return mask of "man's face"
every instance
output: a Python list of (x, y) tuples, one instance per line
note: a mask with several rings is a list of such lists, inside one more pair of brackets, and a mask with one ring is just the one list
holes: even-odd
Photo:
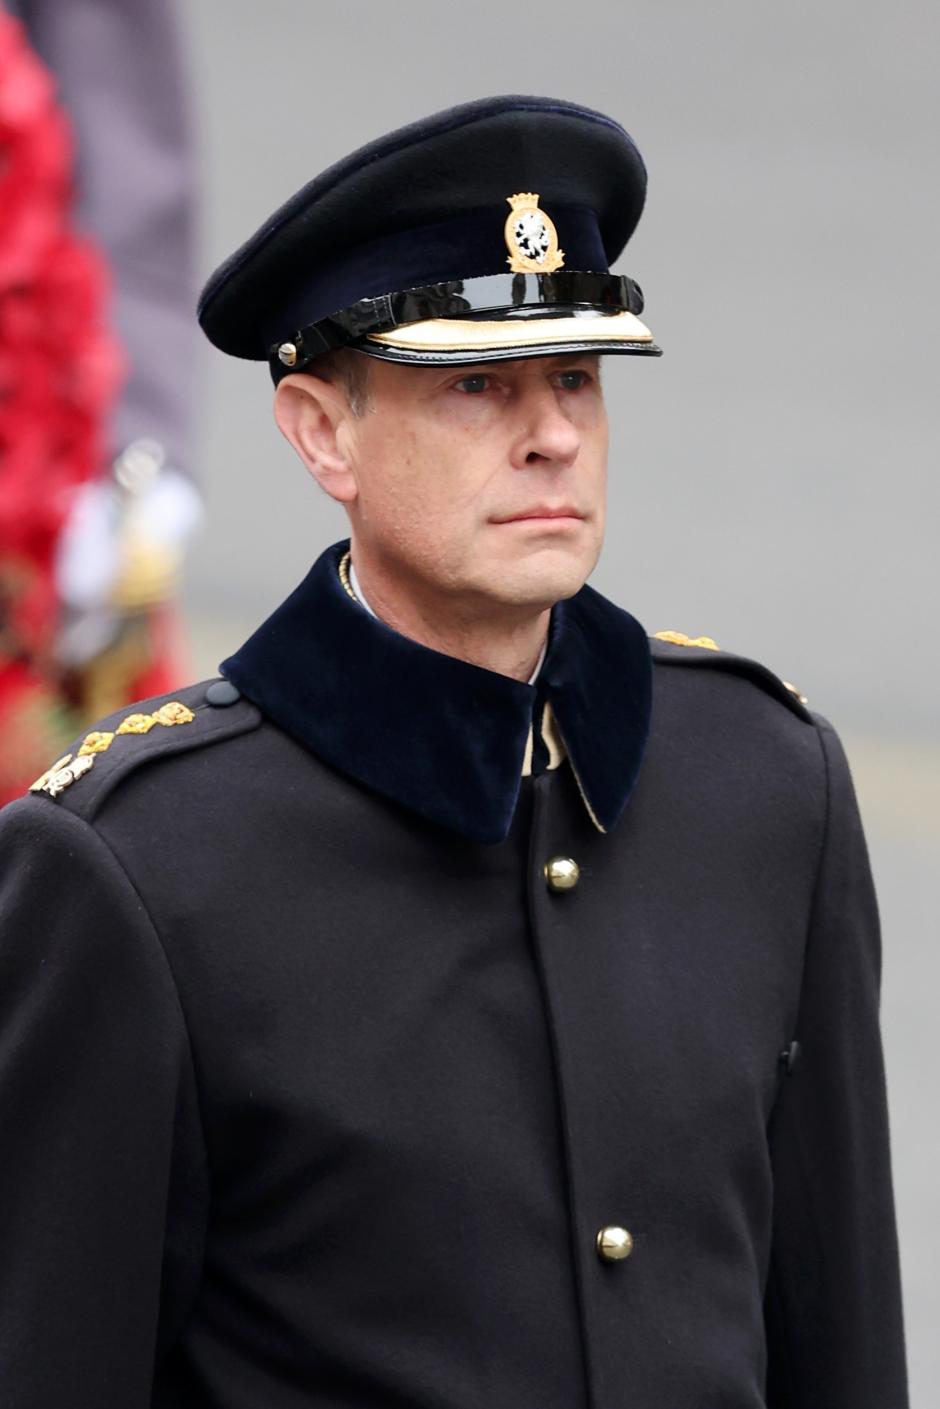
[(604, 528), (608, 431), (597, 354), (522, 359), (460, 368), (407, 366), (370, 359), (370, 409), (360, 418), (346, 421), (347, 451), (359, 492), (348, 506), (355, 544), (407, 589), (448, 597), (450, 607), (474, 615), (492, 605), (544, 608), (579, 591), (599, 558)]

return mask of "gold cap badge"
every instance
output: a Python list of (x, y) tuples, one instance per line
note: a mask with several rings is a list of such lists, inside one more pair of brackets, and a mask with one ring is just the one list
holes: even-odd
[(508, 263), (513, 273), (552, 273), (564, 265), (564, 252), (559, 248), (557, 232), (552, 221), (538, 205), (538, 193), (521, 192), (507, 198), (511, 211), (505, 222), (504, 236), (509, 254)]

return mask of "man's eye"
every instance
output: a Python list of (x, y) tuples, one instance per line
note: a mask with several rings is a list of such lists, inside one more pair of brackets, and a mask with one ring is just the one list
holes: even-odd
[(585, 371), (579, 370), (571, 370), (560, 373), (559, 378), (559, 383), (562, 389), (569, 391), (576, 391), (581, 389), (585, 385), (588, 380), (588, 375)]
[(489, 377), (483, 374), (475, 374), (462, 378), (456, 385), (457, 389), (467, 394), (477, 394), (487, 390), (489, 383)]

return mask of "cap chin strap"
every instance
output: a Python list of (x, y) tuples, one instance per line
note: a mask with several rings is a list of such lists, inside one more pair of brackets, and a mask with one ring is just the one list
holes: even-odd
[(639, 315), (645, 303), (639, 285), (627, 276), (585, 271), (564, 271), (551, 274), (500, 274), (448, 281), (365, 299), (301, 329), (268, 351), (276, 377), (302, 369), (316, 356), (376, 333), (387, 333), (404, 324), (440, 318), (506, 318), (569, 317), (581, 307), (600, 314), (626, 312)]

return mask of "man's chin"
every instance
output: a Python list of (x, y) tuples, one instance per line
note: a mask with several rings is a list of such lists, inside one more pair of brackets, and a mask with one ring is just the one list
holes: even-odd
[(597, 554), (586, 560), (583, 554), (552, 553), (535, 555), (508, 565), (492, 577), (490, 585), (492, 596), (506, 606), (529, 607), (536, 609), (546, 609), (556, 602), (573, 596), (583, 587), (596, 563)]

